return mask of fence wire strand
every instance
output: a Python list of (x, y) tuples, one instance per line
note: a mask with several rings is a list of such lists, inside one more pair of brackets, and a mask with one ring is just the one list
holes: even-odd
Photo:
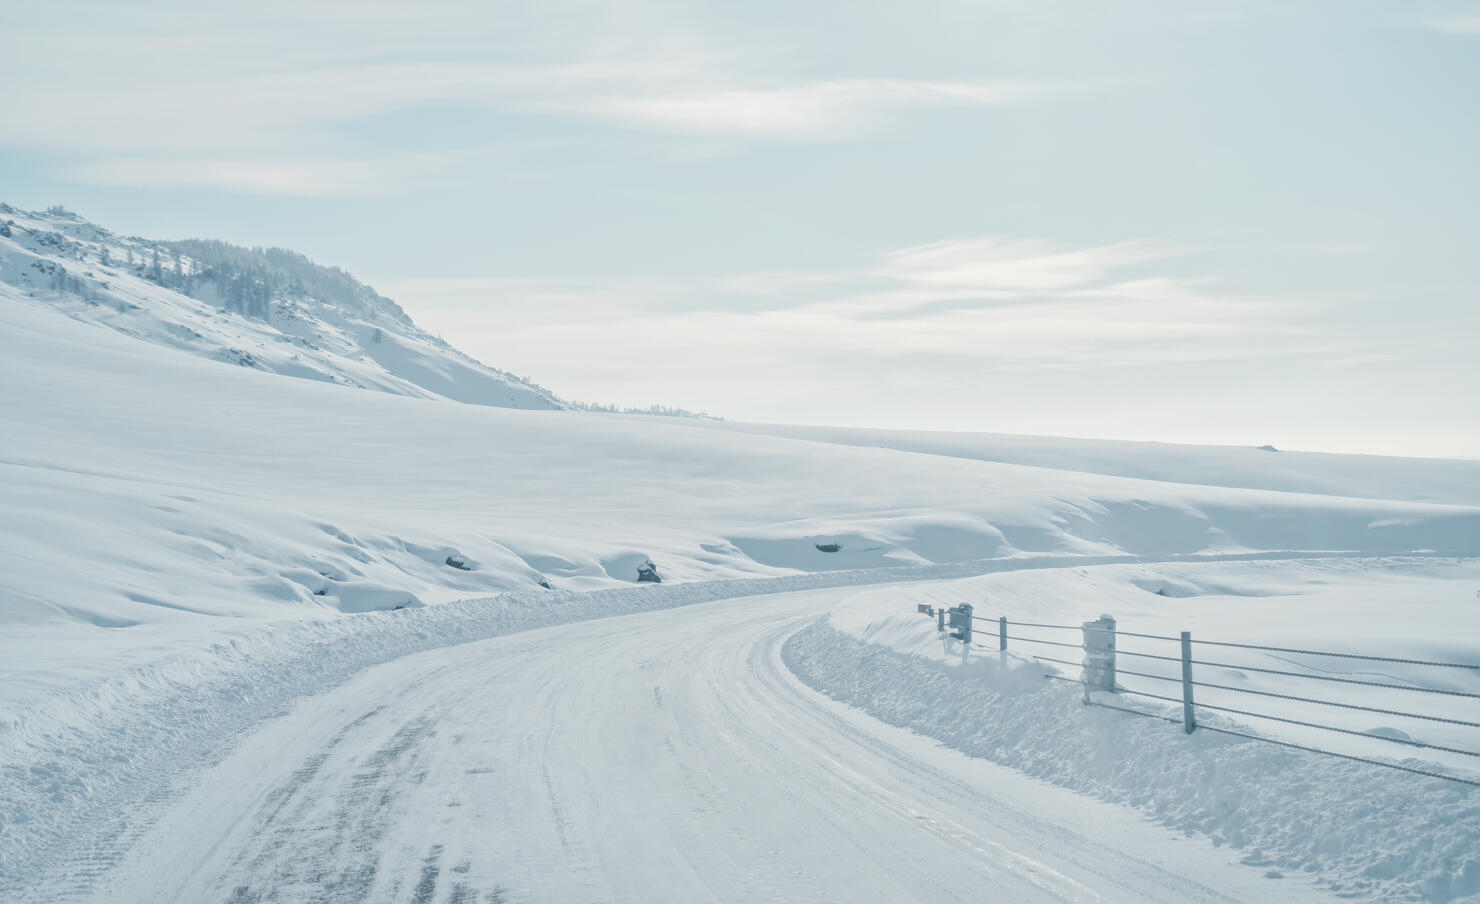
[(1132, 671), (1118, 668), (1116, 670), (1117, 674), (1124, 674), (1181, 684), (1183, 680), (1179, 677), (1172, 677)]
[[(1431, 744), (1407, 738), (1391, 737), (1301, 720), (1259, 713), (1215, 705), (1194, 702), (1193, 707), (1247, 716), (1345, 734), (1358, 737), (1369, 738), (1420, 748), (1480, 758), (1480, 753), (1459, 748)], [(1183, 702), (1176, 699), (1177, 704)]]
[[(1477, 752), (1306, 721), (1135, 690), (1120, 687), (1120, 692), (1181, 705), (1190, 702), (1194, 707), (1460, 755), (1480, 757)], [(1228, 728), (1199, 724), (1199, 729), (1404, 772), (1480, 787), (1480, 781), (1370, 758), (1331, 751)], [(1480, 693), (1405, 685), (1360, 679), (1193, 659), (1193, 665), (1370, 687), (1480, 699)], [(1480, 722), (1449, 718), (1193, 680), (1193, 686), (1475, 728), (1480, 728)], [(1480, 671), (1480, 665), (1209, 640), (1191, 640), (1195, 644), (1299, 655), (1306, 655), (1441, 668), (1456, 668)], [(1017, 626), (1057, 630), (1093, 631), (1128, 637), (1179, 642), (1180, 637), (1123, 631), (1086, 625), (1067, 625), (1015, 621), (972, 614), (972, 620)], [(1181, 723), (1180, 718), (1088, 699), (1086, 704), (1172, 723)], [(1182, 664), (1182, 657), (1112, 649), (1113, 654)], [(1082, 645), (1007, 634), (1005, 639), (1082, 650)], [(1117, 673), (1181, 684), (1180, 678), (1121, 669)], [(1031, 654), (1038, 661), (1080, 668), (1082, 663)], [(1045, 673), (1044, 678), (1082, 686), (1083, 680)]]
[(1044, 645), (1081, 649), (1083, 645), (1029, 638), (1011, 635), (1007, 635), (1007, 640), (1016, 640), (1021, 642), (1036, 643)]
[[(1192, 642), (1196, 644), (1304, 655), (1321, 656), (1357, 660), (1436, 667), (1466, 669), (1480, 671), (1480, 664), (1462, 663), (1328, 651), (1292, 648), (1245, 643), (1198, 639), (1194, 638)], [(1180, 642), (1180, 637), (1176, 636), (1133, 632), (1083, 625), (1065, 625), (1016, 621), (1008, 619), (1007, 624), (1012, 625), (1062, 630), (1079, 630), (1114, 634), (1120, 636)], [(973, 619), (998, 622), (998, 618), (973, 615)]]
[[(1453, 690), (1394, 684), (1356, 679), (1264, 668), (1194, 659), (1193, 664), (1219, 668), (1289, 676), (1300, 678), (1390, 689), (1480, 699), (1480, 694)], [(1155, 657), (1180, 662), (1180, 658), (1164, 657)]]
[[(1034, 658), (1040, 661), (1052, 662), (1053, 663), (1078, 668), (1082, 667), (1082, 663), (1076, 663), (1064, 660), (1056, 659), (1049, 657), (1039, 656), (1035, 655)], [(1080, 679), (1072, 679), (1077, 681)]]
[[(1381, 760), (1340, 753), (1328, 750), (1275, 739), (1260, 735), (1198, 723), (1197, 729), (1245, 738), (1303, 751), (1397, 770), (1424, 776), (1452, 781), (1480, 788), (1480, 781), (1473, 780), (1442, 773), (1405, 766)], [(1092, 700), (1087, 704), (1179, 724), (1182, 719)]]
[[(1480, 723), (1443, 717), (1365, 706), (1342, 702), (1236, 687), (1208, 682), (1192, 681), (1195, 686), (1303, 702), (1348, 709), (1424, 720), (1476, 728), (1480, 728)], [(1124, 673), (1146, 677), (1157, 677), (1170, 681), (1180, 681), (1180, 679), (1168, 678), (1127, 671)]]
[(1229, 642), (1201, 640), (1194, 638), (1191, 643), (1204, 645), (1269, 651), (1302, 655), (1322, 656), (1348, 659), (1434, 667), (1467, 669), (1480, 671), (1480, 665), (1390, 657), (1362, 654), (1358, 654), (1279, 647)]
[(1480, 788), (1480, 781), (1405, 766), (1398, 764), (1340, 753), (1279, 740), (1234, 730), (1210, 726), (1198, 726), (1203, 730), (1247, 738), (1290, 748), (1383, 767), (1434, 778), (1444, 779)]
[[(1212, 710), (1258, 718), (1361, 737), (1379, 740), (1416, 747), (1475, 757), (1480, 757), (1480, 753), (1462, 749), (1430, 744), (1410, 739), (1375, 735), (1368, 732), (1338, 727), (1324, 724), (1254, 712), (1228, 707), (1191, 701), (1191, 705), (1197, 708)], [(1123, 688), (1117, 692), (1155, 699), (1181, 705), (1186, 701), (1179, 698)]]

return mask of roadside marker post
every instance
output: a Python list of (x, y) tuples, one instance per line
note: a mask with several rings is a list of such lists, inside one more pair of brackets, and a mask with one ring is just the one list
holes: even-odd
[(969, 604), (964, 604), (950, 610), (951, 626), (958, 629), (950, 635), (964, 644), (969, 645), (972, 637), (972, 613), (973, 607)]
[(1090, 702), (1092, 691), (1114, 692), (1115, 688), (1115, 619), (1109, 615), (1102, 615), (1096, 620), (1083, 622), (1083, 645), (1085, 656), (1083, 661), (1084, 679), (1084, 702)]
[(1193, 733), (1196, 727), (1194, 708), (1192, 667), (1191, 644), (1190, 632), (1183, 630), (1180, 634), (1183, 698), (1183, 715), (1184, 731), (1189, 734)]

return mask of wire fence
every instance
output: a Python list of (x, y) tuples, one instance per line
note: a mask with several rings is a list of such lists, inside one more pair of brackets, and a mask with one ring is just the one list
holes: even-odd
[[(1184, 725), (1187, 734), (1200, 729), (1479, 787), (1480, 780), (1440, 771), (1437, 764), (1392, 761), (1355, 752), (1345, 752), (1247, 730), (1239, 725), (1199, 721), (1199, 713), (1227, 714), (1287, 727), (1284, 732), (1307, 730), (1319, 736), (1348, 736), (1376, 749), (1385, 745), (1480, 760), (1480, 736), (1466, 731), (1480, 728), (1480, 709), (1434, 713), (1404, 708), (1409, 694), (1436, 702), (1458, 698), (1480, 700), (1480, 691), (1462, 689), (1465, 683), (1480, 690), (1480, 664), (1193, 638), (1189, 631), (1174, 635), (1120, 631), (1110, 616), (1077, 625), (1032, 622), (977, 616), (967, 604), (950, 608), (921, 605), (916, 610), (936, 618), (938, 630), (976, 649), (1006, 651), (1018, 644), (1032, 645), (1026, 652), (1051, 668), (1063, 666), (1082, 670), (1077, 678), (1045, 671), (1045, 679), (1082, 685), (1086, 704)], [(1379, 715), (1423, 724), (1447, 736), (1427, 739), (1392, 728), (1369, 728), (1330, 723), (1361, 715)], [(1244, 651), (1293, 666), (1279, 669), (1271, 665), (1198, 658), (1193, 650), (1202, 648)], [(1419, 677), (1313, 666), (1287, 658), (1309, 657), (1349, 664), (1396, 666)], [(1178, 665), (1177, 675), (1119, 667), (1120, 657), (1146, 662), (1151, 669), (1164, 662)], [(1127, 697), (1180, 706), (1181, 716), (1128, 705)], [(1181, 694), (1158, 693), (1137, 681), (1127, 686), (1125, 678), (1180, 685)], [(1081, 661), (1035, 653), (1035, 647), (1081, 650)], [(1077, 643), (1038, 635), (1047, 631), (1078, 631)], [(1363, 696), (1359, 700), (1315, 695), (1320, 687)], [(1118, 649), (1121, 638), (1158, 651)], [(1157, 644), (1177, 644), (1163, 652)], [(1255, 709), (1262, 705), (1280, 710)]]

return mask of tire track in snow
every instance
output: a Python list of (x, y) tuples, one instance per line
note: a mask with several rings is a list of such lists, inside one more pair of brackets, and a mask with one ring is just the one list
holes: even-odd
[[(469, 901), (747, 901), (827, 895), (844, 900), (1174, 901), (1178, 904), (1255, 899), (1253, 872), (1194, 842), (1180, 842), (1118, 810), (1030, 780), (874, 721), (807, 688), (787, 670), (778, 653), (783, 641), (829, 608), (841, 591), (812, 591), (609, 619), (418, 654), (374, 669), (261, 730), (154, 830), (175, 847), (150, 837), (119, 873), (100, 882), (98, 901), (218, 901), (243, 888), (239, 901)], [(226, 851), (194, 850), (192, 838), (229, 835)], [(255, 780), (266, 751), (278, 757), (276, 779)], [(175, 877), (166, 894), (146, 884), (159, 876)], [(262, 783), (232, 796), (219, 788)], [(1280, 892), (1305, 891), (1289, 880)]]

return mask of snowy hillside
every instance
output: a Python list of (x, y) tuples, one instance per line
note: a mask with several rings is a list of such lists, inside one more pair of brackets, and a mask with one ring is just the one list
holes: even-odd
[[(1384, 800), (1390, 777), (1348, 774), (1228, 747), (1112, 724), (1033, 671), (1033, 689), (993, 685), (994, 674), (944, 645), (913, 605), (973, 599), (1015, 615), (1073, 622), (1110, 610), (1133, 624), (1474, 661), (1480, 463), (1024, 438), (786, 428), (560, 410), (554, 396), (470, 361), (420, 331), (391, 303), (345, 276), (286, 254), (191, 242), (153, 248), (64, 215), (10, 213), (0, 249), (0, 898), (16, 901), (153, 900), (167, 878), (177, 900), (253, 900), (253, 887), (293, 886), (283, 900), (408, 900), (407, 878), (435, 871), (445, 841), (426, 851), (425, 827), (447, 819), (446, 855), (493, 892), (514, 881), (525, 900), (647, 900), (610, 877), (635, 868), (637, 890), (674, 881), (655, 837), (694, 842), (695, 887), (739, 887), (726, 869), (791, 847), (802, 864), (826, 863), (839, 845), (855, 852), (822, 887), (870, 898), (848, 878), (872, 864), (948, 876), (936, 856), (1002, 876), (1050, 876), (1057, 891), (1017, 900), (1215, 900), (1259, 898), (1212, 848), (1137, 834), (1136, 865), (1113, 894), (1090, 896), (1084, 883), (1125, 861), (1098, 841), (1064, 845), (1063, 823), (1090, 833), (1113, 814), (1084, 815), (1070, 794), (988, 770), (989, 759), (1212, 837), (1329, 884), (1284, 882), (1290, 900), (1341, 887), (1385, 900), (1451, 901), (1480, 890), (1480, 818), (1463, 786), (1404, 809)], [(1227, 809), (1220, 796), (1231, 780), (1258, 803), (1289, 797), (1271, 761), (1332, 798), (1319, 812), (1386, 814), (1376, 830), (1410, 838), (1398, 860), (1366, 837), (1272, 821), (1273, 807)], [(1022, 845), (1020, 824), (976, 825), (982, 813), (999, 814), (1004, 787), (1029, 811), (1059, 801), (1035, 862), (971, 860), (989, 844)], [(623, 821), (646, 800), (664, 799), (666, 823), (638, 836), (539, 796), (589, 801), (616, 790)], [(464, 782), (498, 766), (498, 788), (547, 790), (530, 799), (461, 808)], [(729, 797), (694, 811), (692, 763), (751, 764), (771, 756), (764, 779), (743, 769), (699, 781)], [(1210, 885), (1152, 896), (1186, 848)], [(608, 863), (575, 875), (555, 864), (569, 832)], [(944, 719), (937, 703), (958, 698), (1004, 707), (995, 718)], [(324, 899), (315, 883), (345, 869), (380, 885)], [(290, 808), (249, 818), (253, 807), (302, 793), (303, 807), (341, 807), (317, 822)], [(858, 709), (933, 736), (974, 756), (892, 735)], [(816, 806), (809, 829), (774, 839), (779, 811)], [(919, 838), (921, 805), (967, 829)], [(759, 845), (740, 859), (712, 854), (734, 843), (741, 823)], [(969, 807), (936, 789), (973, 772)], [(333, 782), (360, 774), (384, 779), (373, 796)], [(386, 824), (387, 799), (425, 809)], [(582, 876), (607, 876), (616, 893), (588, 894)], [(879, 787), (904, 775), (919, 779), (881, 798)], [(817, 892), (786, 865), (796, 897)], [(858, 595), (833, 588), (911, 581)], [(196, 843), (235, 832), (238, 849)], [(893, 743), (930, 769), (901, 766)], [(859, 768), (858, 785), (826, 786)], [(489, 825), (520, 828), (489, 841)], [(862, 837), (888, 848), (863, 855)]]
[(398, 305), (338, 269), (324, 267), (285, 249), (247, 249), (215, 241), (153, 241), (119, 235), (57, 207), (45, 212), (24, 212), (0, 203), (0, 295), (41, 304), (132, 337), (215, 360), (263, 371), (423, 398), (444, 398), (475, 404), (517, 408), (554, 409), (565, 404), (544, 388), (480, 363), (417, 327)]
[[(1138, 479), (710, 429), (706, 422), (446, 405), (230, 367), (144, 342), (26, 297), (0, 300), (0, 431), (6, 436), (0, 504), (0, 597), (8, 629), (0, 640), (7, 708), (88, 671), (170, 648), (170, 637), (254, 620), (390, 609), (540, 585), (581, 590), (630, 584), (650, 557), (665, 582), (880, 569), (934, 569), (944, 577), (972, 573), (976, 561), (1040, 555), (1091, 557), (1255, 554), (1290, 550), (1471, 553), (1480, 548), (1480, 507), (1254, 490)], [(1393, 459), (1393, 475), (1425, 471), (1429, 464)], [(47, 667), (33, 660), (41, 640), (53, 645)]]
[(1007, 463), (1115, 476), (1205, 485), (1480, 506), (1480, 459), (1408, 459), (1385, 456), (1278, 450), (1270, 446), (1248, 447), (1214, 446), (981, 433), (960, 433), (723, 422), (704, 423), (711, 428), (787, 437), (800, 440), (883, 448), (956, 458)]

